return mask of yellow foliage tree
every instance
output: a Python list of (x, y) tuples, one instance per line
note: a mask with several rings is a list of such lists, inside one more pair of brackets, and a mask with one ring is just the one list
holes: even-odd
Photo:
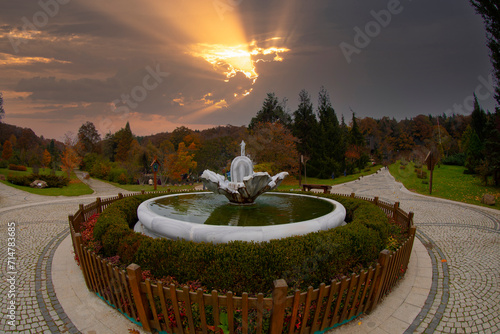
[(167, 169), (168, 177), (173, 180), (177, 181), (181, 181), (183, 174), (188, 174), (190, 170), (196, 168), (197, 164), (193, 159), (195, 154), (190, 154), (189, 150), (185, 146), (184, 142), (181, 142), (176, 153), (169, 155), (167, 159)]
[(2, 154), (2, 159), (7, 160), (8, 160), (12, 157), (13, 153), (12, 144), (9, 140), (7, 140), (4, 142)]
[(68, 145), (65, 149), (61, 158), (61, 162), (62, 164), (61, 168), (67, 173), (68, 178), (69, 178), (72, 170), (80, 163), (81, 159), (73, 148)]
[(50, 153), (46, 148), (43, 153), (42, 161), (42, 165), (44, 169), (49, 166), (51, 161), (52, 161), (52, 157)]

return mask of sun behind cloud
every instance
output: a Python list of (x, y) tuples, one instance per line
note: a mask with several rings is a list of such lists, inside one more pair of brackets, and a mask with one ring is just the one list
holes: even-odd
[[(212, 65), (215, 71), (225, 75), (227, 82), (231, 78), (235, 77), (237, 73), (241, 73), (251, 80), (253, 85), (256, 81), (259, 75), (256, 70), (256, 63), (263, 62), (283, 61), (283, 54), (291, 50), (284, 47), (271, 47), (265, 48), (259, 47), (256, 40), (249, 43), (236, 45), (213, 44), (199, 43), (191, 46), (187, 53), (195, 57), (200, 57)], [(272, 39), (279, 40), (279, 36)]]

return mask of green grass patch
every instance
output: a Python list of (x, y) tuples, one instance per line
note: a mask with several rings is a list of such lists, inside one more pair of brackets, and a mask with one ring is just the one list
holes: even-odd
[[(441, 165), (440, 167), (436, 166), (433, 175), (432, 196), (443, 198), (466, 203), (500, 209), (500, 188), (492, 186), (484, 186), (478, 176), (466, 174), (463, 173), (465, 167), (457, 166)], [(427, 173), (427, 179), (418, 179), (414, 164), (410, 162), (402, 170), (400, 162), (398, 162), (389, 166), (390, 173), (409, 190), (420, 194), (429, 195), (429, 185), (422, 182), (429, 182), (430, 178), (430, 172), (425, 165), (421, 169)], [(493, 194), (496, 198), (496, 204), (491, 206), (481, 203), (481, 198), (486, 193)]]
[[(25, 191), (33, 194), (51, 196), (77, 196), (91, 194), (93, 193), (93, 190), (84, 183), (79, 180), (74, 173), (71, 173), (70, 181), (69, 185), (61, 188), (48, 188), (42, 189), (23, 186), (15, 185), (7, 181), (0, 181), (2, 183), (17, 189)], [(3, 174), (6, 179), (8, 175), (28, 175), (32, 174), (32, 168), (28, 168), (27, 171), (15, 171), (4, 168), (0, 168), (0, 174)], [(38, 174), (43, 174), (50, 175), (50, 169), (40, 169)], [(56, 176), (65, 175), (64, 171), (56, 171)]]
[[(383, 166), (379, 165), (373, 165), (360, 172), (354, 174), (348, 175), (344, 177), (343, 175), (339, 176), (334, 179), (321, 179), (309, 177), (306, 178), (302, 177), (302, 184), (309, 184), (334, 185), (340, 184), (353, 181), (357, 179), (362, 176), (370, 175), (376, 173)], [(301, 187), (298, 180), (291, 176), (288, 176), (282, 183), (278, 188), (279, 191), (286, 191), (298, 189), (301, 189)]]
[[(146, 184), (142, 185), (136, 184), (121, 184), (104, 180), (98, 179), (103, 182), (105, 182), (114, 186), (128, 191), (137, 192), (144, 190), (148, 192), (154, 192), (154, 186)], [(175, 191), (194, 190), (196, 186), (203, 185), (200, 183), (195, 183), (192, 185), (173, 185), (169, 186), (157, 185), (157, 192), (170, 190)]]

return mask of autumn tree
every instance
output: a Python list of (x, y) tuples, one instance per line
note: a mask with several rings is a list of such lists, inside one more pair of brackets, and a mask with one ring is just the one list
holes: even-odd
[(7, 139), (4, 143), (2, 153), (2, 159), (4, 160), (8, 160), (12, 157), (13, 153), (13, 150), (11, 142), (8, 140)]
[(420, 144), (422, 144), (427, 140), (431, 138), (433, 133), (432, 124), (427, 116), (423, 115), (419, 115), (413, 118), (413, 136), (416, 142)]
[(178, 127), (173, 131), (172, 132), (170, 136), (170, 142), (174, 145), (174, 149), (177, 150), (179, 145), (187, 136), (192, 134), (193, 132), (194, 131), (184, 126), (180, 126), (182, 127)]
[(225, 172), (225, 168), (232, 159), (239, 154), (240, 148), (237, 140), (229, 136), (221, 136), (223, 137), (218, 137), (207, 140), (205, 140), (195, 154), (195, 159), (198, 163), (196, 172), (201, 173), (206, 169), (207, 169), (221, 173)]
[(79, 129), (78, 134), (78, 140), (81, 146), (83, 152), (82, 156), (88, 153), (92, 153), (97, 151), (97, 145), (101, 139), (100, 135), (92, 122), (88, 121), (82, 125)]
[(253, 161), (259, 164), (266, 164), (266, 171), (274, 175), (278, 172), (285, 171), (291, 174), (297, 174), (299, 165), (299, 155), (296, 148), (297, 138), (293, 136), (291, 131), (280, 122), (271, 123), (272, 122), (260, 123), (254, 129), (252, 135), (249, 136), (248, 141), (247, 151), (250, 155)]
[(51, 160), (52, 162), (52, 157), (50, 153), (46, 148), (43, 153), (42, 162), (43, 169), (44, 168), (50, 166)]
[(180, 142), (176, 153), (170, 154), (166, 162), (167, 168), (168, 177), (172, 180), (177, 181), (181, 181), (184, 175), (189, 174), (192, 170), (196, 168), (197, 164), (194, 160), (194, 153), (190, 153), (183, 142)]
[(257, 113), (251, 120), (248, 128), (251, 130), (256, 127), (260, 123), (272, 123), (281, 122), (283, 125), (288, 126), (291, 124), (291, 116), (285, 112), (284, 103), (280, 103), (274, 92), (272, 93), (268, 93), (266, 99), (265, 99), (261, 108)]

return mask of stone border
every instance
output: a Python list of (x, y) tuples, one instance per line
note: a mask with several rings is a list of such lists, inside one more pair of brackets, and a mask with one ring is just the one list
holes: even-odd
[[(61, 332), (56, 322), (62, 322), (69, 333), (74, 334), (81, 333), (74, 325), (65, 312), (59, 302), (55, 293), (52, 278), (52, 264), (55, 253), (60, 244), (69, 234), (69, 228), (67, 228), (53, 238), (44, 248), (38, 259), (35, 272), (35, 286), (37, 302), (42, 315), (52, 333), (57, 334)], [(50, 300), (50, 304), (56, 313), (55, 315), (48, 310), (46, 296), (45, 299), (42, 290), (42, 277), (45, 270), (45, 286), (47, 295)]]

